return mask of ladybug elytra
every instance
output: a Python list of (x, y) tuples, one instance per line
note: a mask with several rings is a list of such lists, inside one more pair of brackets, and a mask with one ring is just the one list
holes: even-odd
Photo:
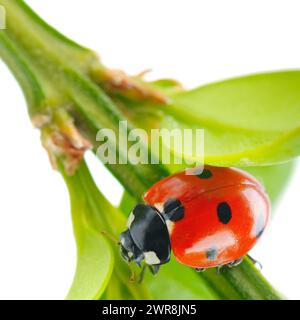
[(270, 206), (268, 197), (260, 183), (249, 174), (239, 169), (207, 166), (198, 174), (199, 168), (194, 168), (194, 175), (188, 175), (183, 171), (162, 179), (151, 187), (144, 196), (145, 204), (139, 204), (135, 206), (128, 218), (126, 231), (121, 234), (120, 239), (122, 257), (128, 261), (134, 261), (140, 266), (143, 260), (153, 273), (157, 272), (160, 265), (167, 263), (170, 259), (171, 249), (178, 262), (201, 271), (207, 268), (225, 266), (236, 266), (256, 243), (265, 229), (269, 219)]

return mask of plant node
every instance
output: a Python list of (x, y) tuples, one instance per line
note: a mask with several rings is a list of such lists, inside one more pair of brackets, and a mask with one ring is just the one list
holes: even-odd
[(119, 93), (131, 99), (145, 101), (143, 100), (148, 100), (157, 103), (162, 104), (166, 104), (169, 102), (169, 98), (164, 94), (156, 89), (152, 87), (142, 79), (144, 72), (136, 76), (130, 76), (121, 70), (111, 69), (106, 68), (102, 67), (98, 67), (91, 72), (91, 75), (94, 81), (103, 86), (107, 92), (114, 93)]
[(54, 169), (58, 169), (58, 163), (61, 162), (67, 175), (73, 175), (78, 167), (84, 155), (85, 151), (91, 148), (91, 144), (78, 130), (74, 124), (74, 120), (63, 110), (59, 110), (55, 112), (50, 123), (46, 123), (41, 129), (41, 138), (43, 146), (47, 150), (51, 164)]

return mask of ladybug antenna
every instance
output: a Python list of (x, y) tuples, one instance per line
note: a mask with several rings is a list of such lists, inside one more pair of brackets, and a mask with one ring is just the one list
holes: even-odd
[(100, 233), (104, 236), (111, 240), (113, 242), (118, 245), (120, 245), (120, 241), (119, 241), (110, 233), (104, 230), (103, 229)]
[(139, 284), (142, 283), (143, 280), (145, 275), (146, 268), (147, 266), (145, 262), (143, 265), (140, 273), (138, 282)]

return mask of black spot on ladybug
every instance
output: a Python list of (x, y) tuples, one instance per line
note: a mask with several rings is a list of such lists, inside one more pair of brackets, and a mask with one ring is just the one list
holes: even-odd
[(204, 169), (201, 174), (198, 174), (197, 177), (199, 177), (201, 179), (210, 179), (208, 178), (212, 177), (212, 172), (210, 170), (206, 169)]
[(183, 218), (184, 216), (184, 208), (180, 201), (177, 199), (173, 199), (171, 198), (166, 201), (164, 205), (164, 209), (163, 214), (165, 218), (170, 220), (174, 222), (179, 220)]
[(231, 209), (227, 202), (222, 202), (218, 204), (217, 209), (217, 213), (219, 221), (224, 224), (228, 224), (232, 217)]
[(171, 198), (167, 200), (164, 205), (164, 213), (168, 214), (169, 213), (177, 209), (177, 208), (182, 206), (180, 201), (177, 199)]
[(209, 249), (204, 253), (206, 254), (206, 258), (209, 260), (215, 260), (217, 256), (217, 249), (213, 247)]

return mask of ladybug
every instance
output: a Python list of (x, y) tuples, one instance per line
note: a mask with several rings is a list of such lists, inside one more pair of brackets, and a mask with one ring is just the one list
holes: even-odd
[(256, 243), (264, 231), (269, 219), (270, 203), (267, 195), (260, 183), (251, 175), (239, 169), (234, 168), (214, 167), (206, 165), (202, 168), (189, 169), (189, 174), (185, 171), (174, 174), (157, 182), (144, 195), (145, 204), (137, 204), (128, 217), (127, 230), (120, 235), (121, 253), (124, 259), (129, 262), (134, 261), (140, 266), (143, 260), (153, 273), (157, 273), (160, 265), (167, 263), (170, 259), (171, 249), (178, 262), (201, 271), (211, 267), (234, 266), (240, 263), (242, 259)]

